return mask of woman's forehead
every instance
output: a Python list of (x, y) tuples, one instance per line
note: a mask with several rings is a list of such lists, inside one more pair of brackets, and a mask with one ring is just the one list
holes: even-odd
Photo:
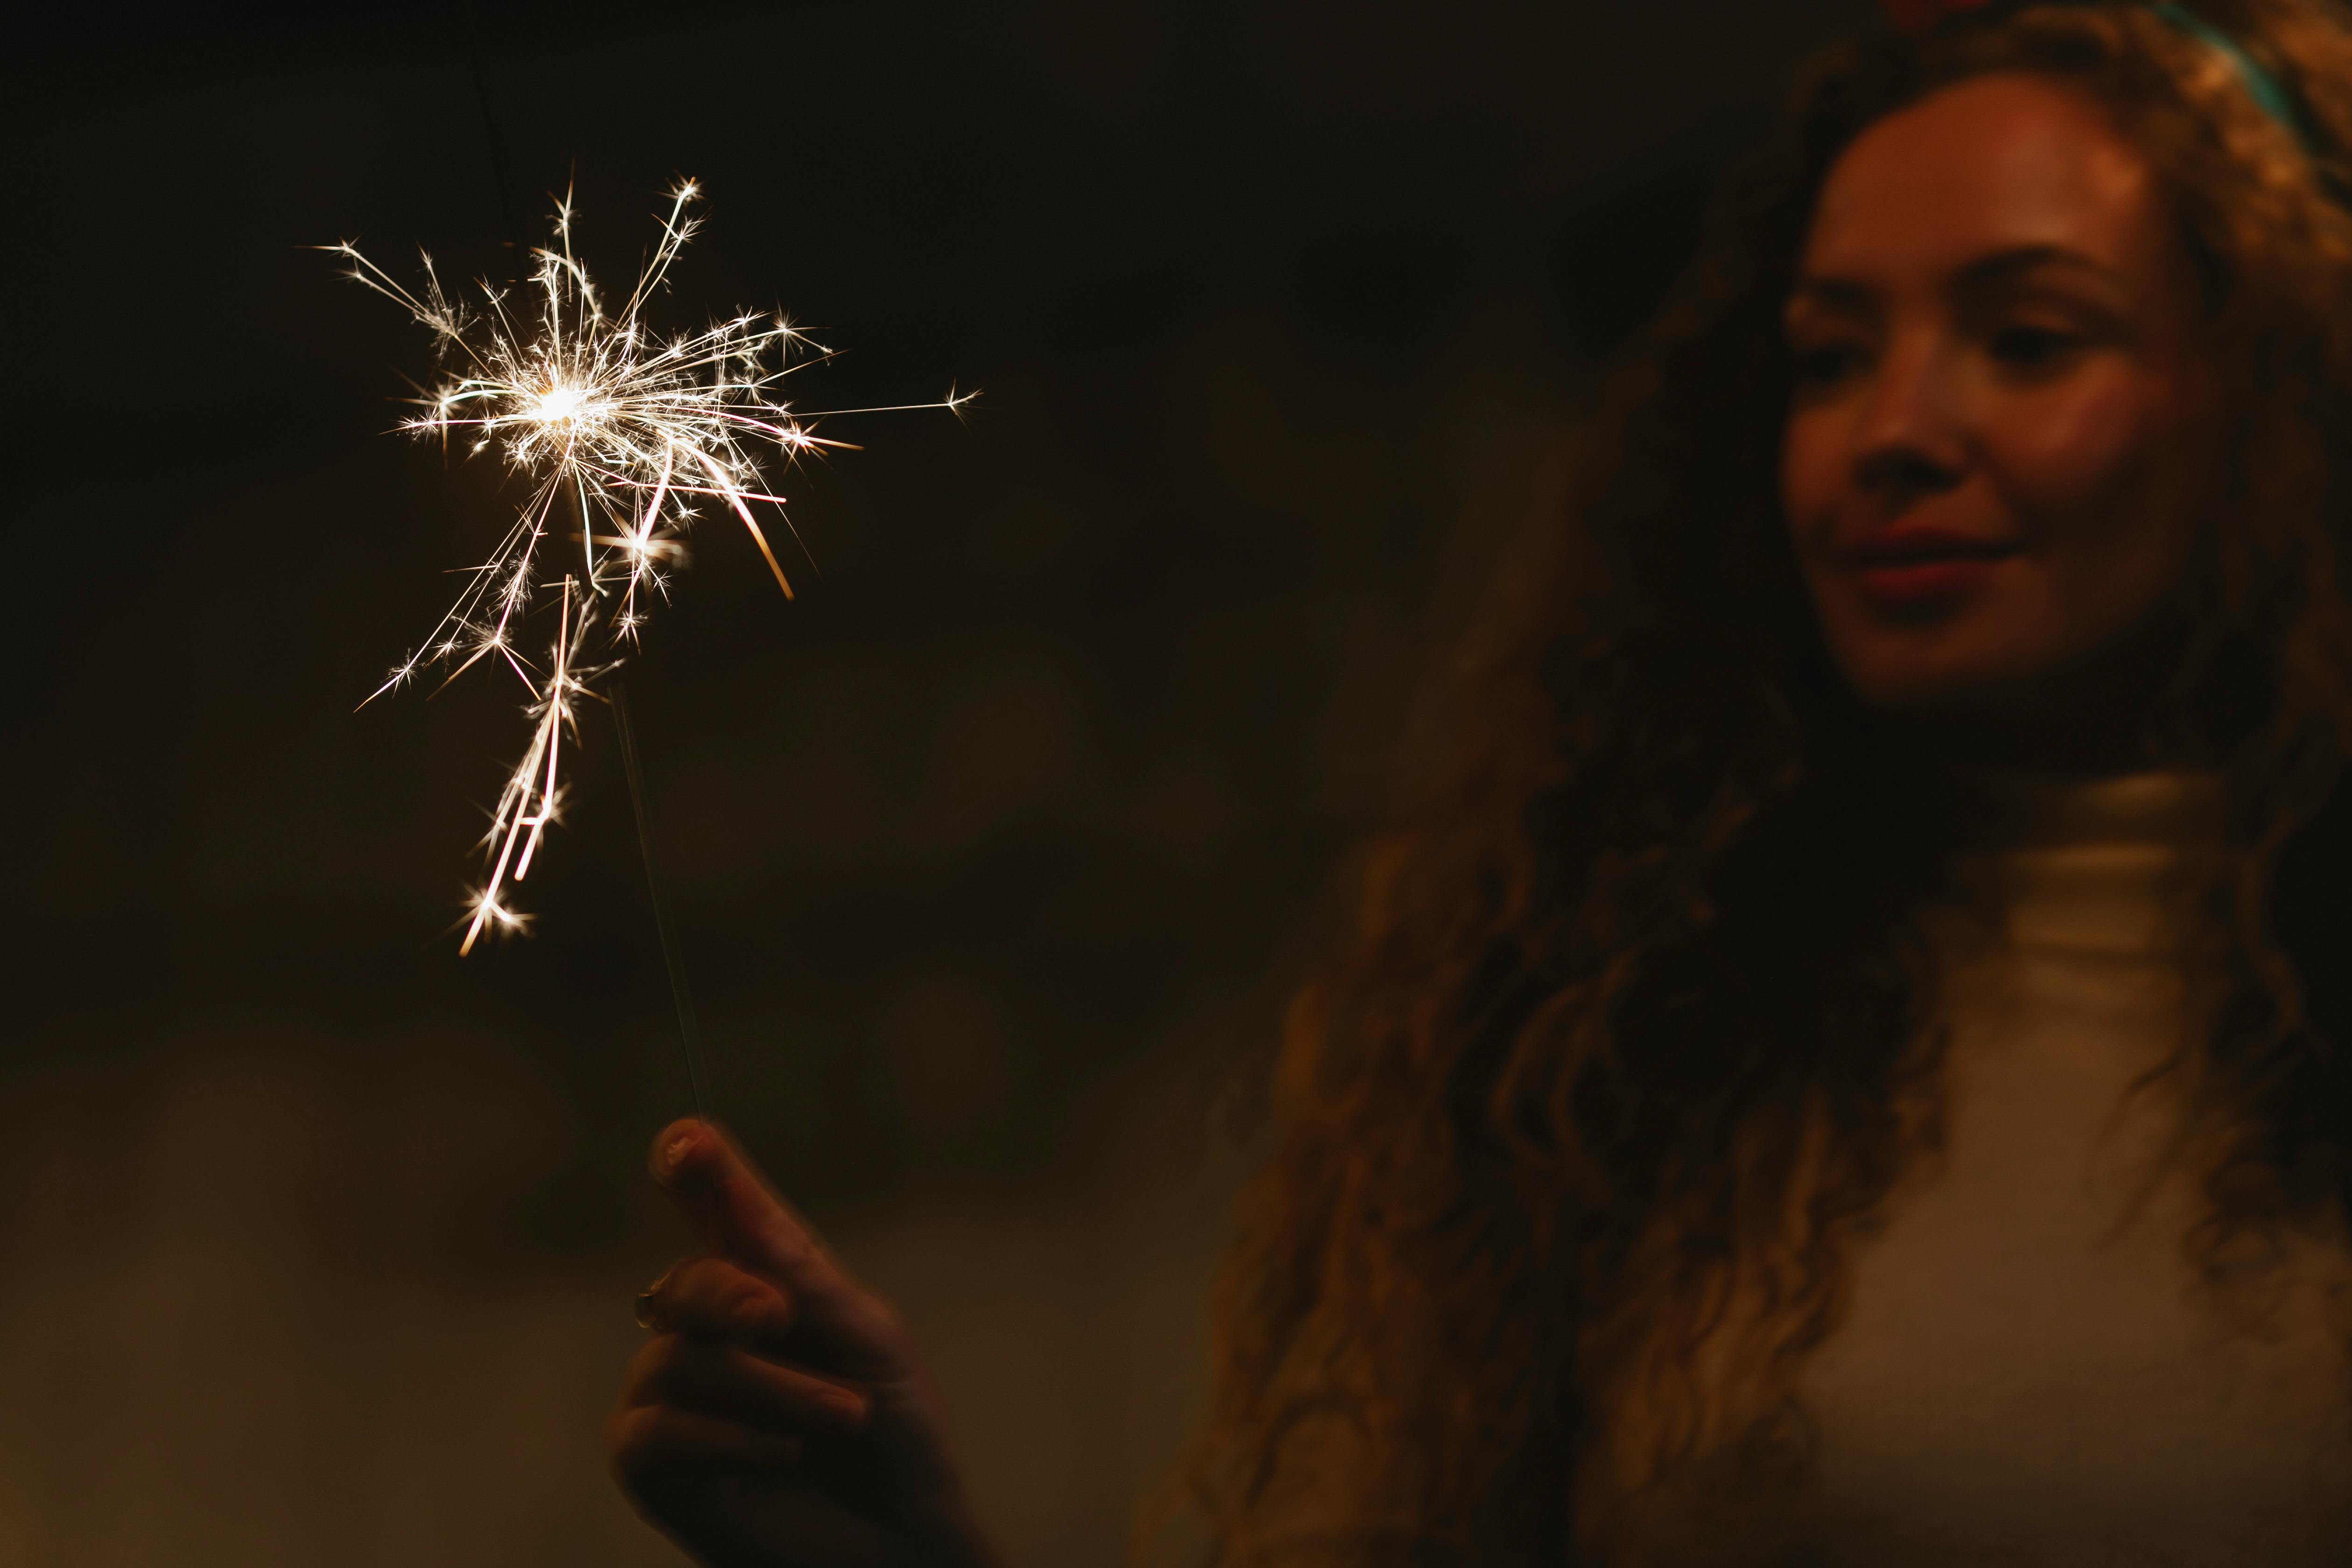
[(1815, 208), (1804, 260), (1807, 275), (1864, 279), (1953, 273), (1990, 254), (2042, 247), (2076, 253), (2122, 275), (2160, 267), (2165, 231), (2158, 211), (2158, 184), (2145, 157), (2083, 96), (2053, 82), (2021, 74), (1978, 78), (1947, 88), (1874, 123), (1856, 138), (1832, 168)]

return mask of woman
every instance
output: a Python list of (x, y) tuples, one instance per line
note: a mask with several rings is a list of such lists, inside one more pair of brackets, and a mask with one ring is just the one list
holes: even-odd
[[(1297, 1010), (1279, 1068), (1272, 1155), (1247, 1197), (1220, 1306), (1219, 1401), (1193, 1474), (1223, 1560), (1240, 1563), (2352, 1562), (2352, 25), (2328, 0), (2200, 0), (2198, 7), (2109, 3), (1980, 6), (1840, 51), (1811, 74), (1774, 158), (1747, 177), (1691, 285), (1622, 383), (1558, 560), (1485, 679), (1453, 781), (1375, 847), (1361, 937)], [(655, 1519), (714, 1563), (986, 1561), (905, 1338), (708, 1130), (681, 1123), (656, 1143), (656, 1172), (700, 1222), (711, 1250), (666, 1276), (613, 1435), (619, 1471)]]

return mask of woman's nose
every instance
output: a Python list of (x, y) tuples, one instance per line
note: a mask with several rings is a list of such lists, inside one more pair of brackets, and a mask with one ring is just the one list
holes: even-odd
[(1856, 486), (1896, 512), (1919, 497), (1955, 487), (1965, 470), (1968, 447), (1949, 359), (1932, 338), (1925, 337), (1895, 344), (1881, 363), (1861, 417), (1853, 456), (1853, 479)]

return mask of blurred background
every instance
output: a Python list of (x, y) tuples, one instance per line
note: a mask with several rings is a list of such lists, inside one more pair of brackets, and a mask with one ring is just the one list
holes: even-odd
[(1610, 0), (1610, 4), (609, 5), (58, 16), (7, 108), (16, 190), (11, 870), (0, 1103), (0, 1562), (79, 1566), (675, 1563), (605, 1479), (598, 1426), (638, 1335), (629, 1301), (686, 1242), (642, 1173), (647, 1137), (689, 1102), (612, 731), (583, 728), (569, 811), (525, 890), (535, 934), (458, 958), (451, 935), (487, 803), (526, 738), (513, 685), (489, 674), (352, 709), (427, 629), (521, 494), (502, 467), (387, 434), (432, 363), (421, 330), (305, 246), (352, 237), (403, 278), (422, 244), (449, 279), (515, 279), (567, 183), (585, 257), (609, 285), (632, 276), (677, 176), (703, 182), (709, 221), (656, 315), (682, 326), (738, 306), (784, 310), (843, 355), (797, 385), (809, 406), (915, 402), (979, 386), (971, 411), (839, 421), (826, 434), (863, 443), (787, 481), (816, 571), (787, 605), (740, 531), (709, 522), (632, 679), (653, 819), (712, 1058), (719, 1110), (860, 1272), (902, 1304), (938, 1366), (988, 1520), (1026, 1568), (1111, 1563), (1202, 1408), (1205, 1289), (1255, 1139), (1279, 1013), (1345, 905), (1347, 856), (1413, 768), (1447, 654), (1518, 540), (1549, 520), (1596, 375), (1682, 265), (1713, 182), (1764, 123), (1803, 54), (1872, 24), (1863, 0)]

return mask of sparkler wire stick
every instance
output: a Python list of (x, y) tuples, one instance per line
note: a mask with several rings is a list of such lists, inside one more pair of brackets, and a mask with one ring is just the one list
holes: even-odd
[(707, 1062), (701, 1046), (673, 913), (657, 868), (638, 753), (630, 721), (625, 688), (617, 679), (610, 689), (610, 700), (615, 722), (645, 867), (648, 889), (677, 1016), (683, 1052), (688, 1068), (697, 1120), (708, 1121), (710, 1098)]

